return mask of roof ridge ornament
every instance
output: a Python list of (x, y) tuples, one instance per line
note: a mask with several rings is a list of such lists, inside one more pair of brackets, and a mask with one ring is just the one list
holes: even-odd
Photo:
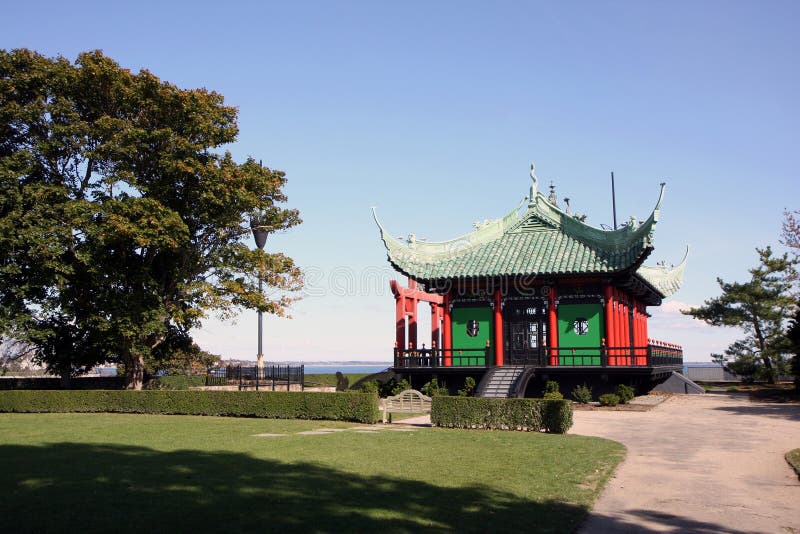
[(536, 198), (538, 186), (538, 181), (537, 177), (535, 173), (535, 164), (531, 161), (531, 166), (530, 175), (532, 182), (530, 189), (529, 200), (529, 204), (534, 204)]

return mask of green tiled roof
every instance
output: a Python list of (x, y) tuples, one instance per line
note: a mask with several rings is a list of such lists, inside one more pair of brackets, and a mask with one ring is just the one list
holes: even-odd
[(526, 199), (514, 210), (504, 217), (485, 223), (469, 234), (445, 242), (433, 243), (416, 241), (411, 235), (408, 240), (398, 239), (386, 232), (375, 217), (391, 263), (397, 270), (417, 280), (424, 281), (462, 277), (481, 277), (527, 275), (553, 275), (620, 272), (640, 265), (653, 249), (652, 240), (664, 191), (663, 184), (658, 202), (649, 218), (640, 225), (631, 224), (621, 229), (609, 231), (598, 229), (585, 224), (547, 200), (542, 193), (536, 193), (523, 213), (521, 209)]
[(662, 265), (653, 267), (649, 266), (641, 266), (635, 273), (649, 284), (665, 297), (671, 296), (682, 286), (689, 249), (688, 246), (684, 257), (679, 265), (674, 267), (667, 267)]

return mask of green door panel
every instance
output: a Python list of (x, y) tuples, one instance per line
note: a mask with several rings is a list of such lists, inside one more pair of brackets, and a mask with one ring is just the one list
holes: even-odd
[[(452, 366), (478, 366), (493, 365), (491, 361), (487, 362), (485, 356), (486, 343), (492, 339), (492, 309), (487, 306), (471, 306), (469, 307), (453, 307), (451, 316), (453, 357), (452, 358)], [(477, 335), (470, 335), (468, 327), (472, 321), (472, 327), (477, 326), (477, 332), (471, 331)]]
[[(601, 365), (599, 349), (603, 335), (603, 326), (602, 305), (598, 303), (587, 303), (585, 304), (561, 304), (557, 309), (558, 321), (558, 343), (560, 348), (577, 348), (574, 352), (562, 350), (559, 354), (559, 365), (571, 366), (590, 365)], [(580, 350), (583, 347), (592, 348)]]

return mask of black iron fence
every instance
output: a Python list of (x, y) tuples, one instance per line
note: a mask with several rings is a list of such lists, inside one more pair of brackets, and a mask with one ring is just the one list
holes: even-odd
[[(566, 367), (640, 367), (683, 366), (683, 352), (681, 347), (675, 345), (658, 343), (651, 343), (646, 346), (638, 347), (563, 347), (551, 348), (543, 347), (505, 358), (505, 365), (559, 366)], [(394, 363), (396, 368), (429, 367), (486, 367), (494, 365), (494, 355), (491, 346), (481, 349), (443, 349), (437, 348), (425, 349), (394, 349)]]
[(304, 387), (304, 365), (266, 365), (262, 367), (254, 366), (244, 366), (238, 365), (210, 369), (206, 375), (206, 386), (236, 386), (240, 389), (270, 389), (274, 391), (285, 387), (287, 391), (291, 389), (291, 384), (299, 384), (302, 391)]

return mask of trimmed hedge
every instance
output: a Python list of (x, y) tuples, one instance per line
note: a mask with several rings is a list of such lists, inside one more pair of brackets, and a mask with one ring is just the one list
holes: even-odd
[(166, 390), (144, 391), (96, 391), (0, 391), (0, 412), (99, 412), (252, 417), (287, 419), (308, 419), (341, 420), (368, 423), (376, 423), (380, 416), (377, 397), (369, 394), (353, 393), (281, 392), (197, 391), (174, 391)]
[(573, 423), (573, 410), (571, 401), (561, 400), (487, 398), (463, 397), (441, 397), (432, 398), (431, 419), (433, 425), (451, 428), (474, 428), (537, 431), (542, 430), (553, 433), (566, 433)]

